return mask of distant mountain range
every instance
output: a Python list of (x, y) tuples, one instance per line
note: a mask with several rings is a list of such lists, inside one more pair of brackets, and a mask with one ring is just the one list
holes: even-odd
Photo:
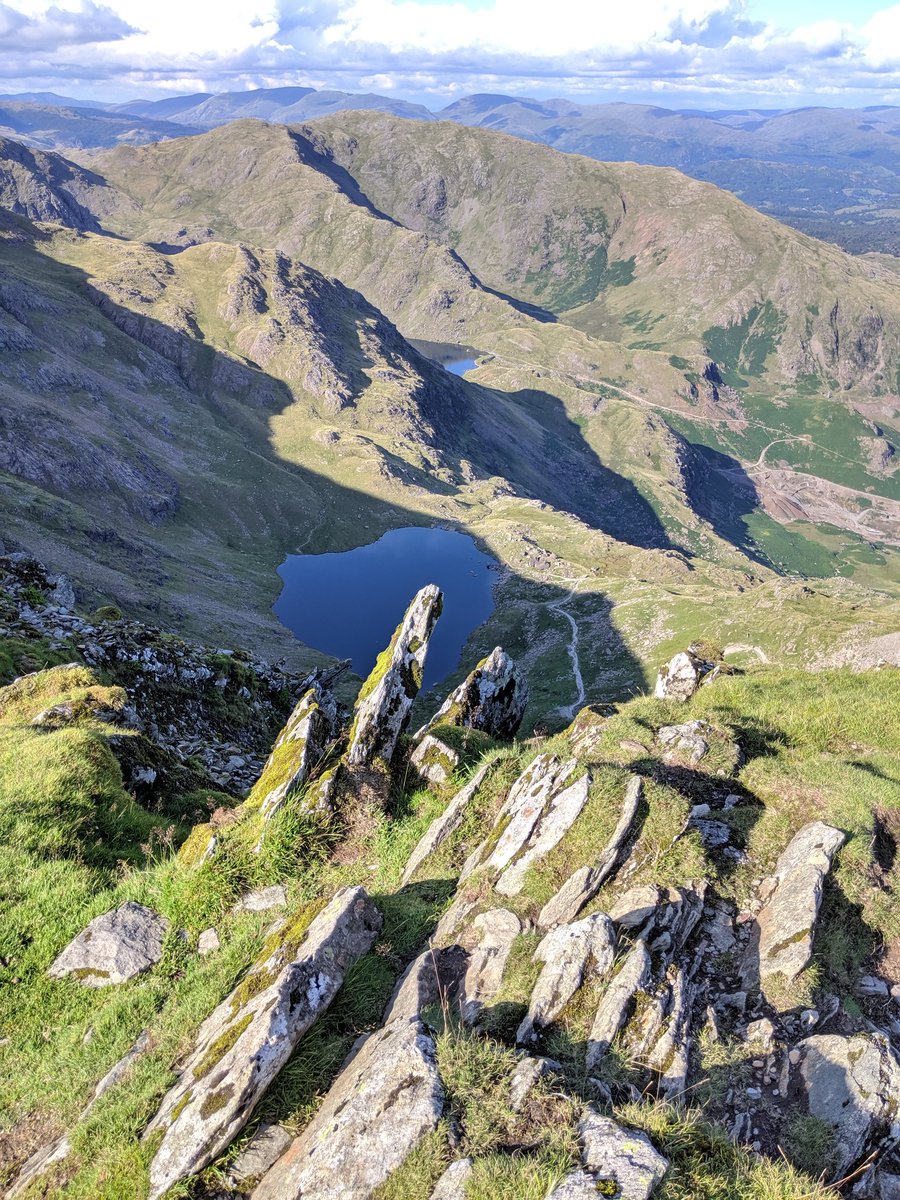
[(42, 149), (78, 150), (147, 143), (196, 133), (246, 117), (290, 125), (348, 110), (378, 111), (422, 121), (446, 120), (496, 130), (604, 161), (632, 161), (646, 165), (670, 166), (735, 193), (748, 204), (811, 235), (835, 242), (852, 252), (900, 252), (900, 107), (853, 109), (817, 107), (792, 110), (671, 110), (647, 105), (620, 103), (585, 105), (563, 99), (539, 100), (491, 94), (466, 96), (438, 112), (391, 97), (299, 87), (286, 87), (216, 94), (202, 93), (108, 105), (38, 91), (0, 97), (0, 133)]

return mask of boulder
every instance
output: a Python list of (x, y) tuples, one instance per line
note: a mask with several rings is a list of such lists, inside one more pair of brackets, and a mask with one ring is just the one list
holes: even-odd
[(410, 604), (388, 647), (382, 654), (362, 688), (356, 703), (345, 761), (350, 768), (368, 768), (391, 762), (400, 735), (408, 723), (412, 705), (421, 687), (423, 666), (430, 638), (442, 608), (442, 592), (434, 585), (428, 585), (419, 591)]
[(253, 1200), (366, 1200), (404, 1161), (422, 1138), (436, 1128), (442, 1116), (444, 1097), (437, 1069), (435, 1041), (420, 1020), (397, 1020), (364, 1039), (337, 1078), (312, 1121), (264, 1177), (253, 1193)]
[[(612, 1180), (618, 1185), (617, 1196), (622, 1200), (648, 1200), (665, 1175), (669, 1165), (667, 1160), (657, 1151), (648, 1137), (640, 1132), (624, 1129), (614, 1121), (589, 1108), (578, 1126), (584, 1165), (597, 1182)], [(599, 1190), (595, 1185), (595, 1196)]]
[(151, 909), (132, 900), (95, 918), (62, 951), (47, 971), (52, 978), (72, 976), (84, 986), (98, 988), (122, 983), (151, 968), (162, 956), (164, 939), (170, 923)]
[(450, 1165), (440, 1178), (431, 1194), (430, 1200), (465, 1200), (466, 1186), (472, 1174), (473, 1161), (470, 1157), (458, 1160)]
[(770, 897), (758, 916), (758, 945), (760, 981), (764, 992), (768, 981), (777, 975), (793, 981), (811, 960), (814, 934), (824, 882), (834, 855), (846, 838), (841, 831), (817, 820), (802, 828), (791, 841), (777, 862), (773, 879), (769, 883)]
[(443, 949), (430, 945), (410, 964), (397, 983), (382, 1017), (382, 1025), (402, 1017), (409, 1018), (419, 1015), (427, 1006), (446, 1004), (453, 1008), (468, 962), (468, 955), (461, 946), (451, 946)]
[(435, 819), (412, 852), (403, 873), (401, 882), (404, 886), (411, 880), (421, 865), (461, 824), (469, 804), (477, 794), (490, 768), (489, 764), (481, 767), (454, 797), (441, 816)]
[(665, 747), (668, 754), (680, 757), (686, 757), (693, 763), (699, 762), (709, 752), (709, 739), (713, 732), (709, 724), (701, 720), (694, 720), (681, 724), (661, 727), (657, 733), (657, 739)]
[(473, 938), (477, 939), (477, 943), (470, 953), (468, 965), (462, 984), (461, 995), (463, 1020), (468, 1024), (476, 1022), (484, 1006), (494, 998), (500, 988), (505, 968), (513, 942), (521, 931), (521, 924), (518, 917), (508, 910), (496, 908), (482, 913), (475, 917), (471, 924)]
[(573, 873), (554, 896), (544, 906), (538, 918), (538, 925), (542, 928), (548, 928), (573, 921), (581, 910), (595, 895), (617, 867), (623, 847), (633, 828), (643, 792), (643, 782), (640, 776), (632, 776), (627, 784), (620, 818), (610, 840), (593, 865), (580, 868)]
[(632, 1001), (636, 993), (648, 985), (651, 974), (651, 962), (649, 953), (643, 940), (639, 939), (626, 957), (619, 971), (610, 981), (600, 1002), (589, 1034), (586, 1058), (587, 1069), (593, 1069), (608, 1050), (626, 1019)]
[(587, 972), (603, 977), (612, 966), (615, 950), (615, 933), (612, 923), (605, 914), (598, 912), (580, 921), (557, 927), (545, 935), (534, 953), (533, 960), (545, 964), (531, 994), (528, 1011), (517, 1032), (517, 1042), (522, 1046), (536, 1039), (536, 1031), (554, 1021), (580, 987)]
[(835, 1146), (838, 1158), (836, 1173), (841, 1176), (851, 1170), (863, 1157), (883, 1144), (900, 1139), (900, 1060), (884, 1034), (874, 1033), (847, 1037), (835, 1034), (814, 1035), (800, 1042), (799, 1088), (809, 1113), (832, 1127), (835, 1132)]
[(421, 777), (439, 786), (447, 782), (459, 766), (461, 760), (458, 752), (434, 735), (426, 733), (417, 744), (410, 757), (410, 761)]
[(150, 1200), (155, 1200), (180, 1180), (197, 1173), (223, 1152), (243, 1126), (304, 1033), (333, 1000), (349, 967), (371, 948), (383, 919), (362, 887), (343, 888), (296, 939), (284, 935), (272, 951), (255, 964), (247, 976), (203, 1023), (177, 1083), (168, 1093), (145, 1136), (161, 1131), (164, 1135), (150, 1166)]
[(512, 659), (500, 647), (496, 647), (489, 656), (482, 660), (458, 687), (453, 691), (433, 718), (416, 735), (417, 740), (431, 728), (443, 724), (467, 727), (478, 730), (498, 739), (512, 739), (517, 732), (526, 710), (529, 695), (527, 681)]
[(654, 691), (655, 698), (685, 702), (692, 697), (707, 677), (715, 671), (715, 665), (685, 650), (677, 654), (659, 671)]
[(506, 822), (504, 830), (487, 860), (488, 867), (499, 872), (503, 871), (528, 842), (538, 823), (554, 797), (563, 791), (579, 764), (574, 758), (563, 762), (551, 755), (540, 753), (512, 785), (507, 799), (499, 813), (495, 825)]
[(561, 841), (583, 809), (588, 799), (591, 780), (590, 774), (585, 774), (569, 786), (551, 797), (548, 805), (527, 840), (524, 852), (504, 870), (495, 884), (495, 890), (502, 895), (511, 896), (518, 894), (523, 887), (527, 873), (531, 866), (542, 859)]

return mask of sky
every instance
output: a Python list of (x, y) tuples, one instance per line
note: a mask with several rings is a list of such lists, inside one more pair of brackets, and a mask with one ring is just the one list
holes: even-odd
[(299, 85), (399, 96), (437, 109), (473, 91), (568, 98), (586, 103), (625, 99), (674, 107), (795, 107), (808, 104), (848, 105), (900, 104), (900, 3), (864, 0), (155, 0), (0, 0), (0, 93), (43, 90), (105, 102), (185, 93)]

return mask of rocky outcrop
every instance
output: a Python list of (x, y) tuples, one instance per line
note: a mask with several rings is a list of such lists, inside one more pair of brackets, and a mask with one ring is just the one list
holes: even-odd
[(604, 913), (596, 913), (581, 921), (557, 927), (545, 935), (534, 953), (533, 961), (543, 963), (543, 969), (532, 992), (527, 1014), (520, 1025), (515, 1039), (521, 1046), (534, 1040), (536, 1031), (555, 1020), (582, 984), (588, 971), (602, 978), (612, 966), (615, 949), (615, 935), (612, 923)]
[(764, 992), (768, 982), (779, 976), (789, 981), (795, 979), (809, 964), (812, 954), (813, 940), (824, 882), (834, 855), (844, 842), (845, 836), (841, 831), (817, 820), (805, 826), (796, 834), (778, 860), (774, 874), (761, 891), (766, 901), (758, 917), (759, 976)]
[(241, 1129), (302, 1036), (334, 998), (349, 967), (371, 947), (382, 922), (379, 912), (361, 887), (341, 889), (302, 933), (287, 927), (278, 943), (203, 1023), (177, 1083), (167, 1095), (145, 1134), (164, 1133), (150, 1167), (151, 1200), (163, 1195), (176, 1182), (198, 1172), (222, 1152)]
[(659, 671), (654, 691), (655, 698), (684, 702), (690, 699), (703, 683), (711, 682), (717, 673), (716, 664), (699, 657), (690, 651), (685, 651), (677, 654)]
[(632, 776), (627, 785), (621, 815), (610, 840), (593, 865), (581, 867), (572, 874), (556, 894), (542, 909), (538, 919), (539, 927), (548, 928), (572, 921), (586, 904), (590, 902), (617, 867), (624, 845), (633, 829), (643, 792), (643, 782), (640, 776)]
[(509, 739), (514, 737), (520, 726), (528, 703), (528, 687), (526, 679), (513, 660), (500, 647), (496, 647), (466, 678), (450, 695), (432, 719), (416, 733), (417, 740), (434, 727), (443, 724), (461, 726), (479, 730), (494, 738)]
[(400, 625), (363, 686), (356, 704), (345, 761), (350, 768), (367, 768), (391, 761), (399, 738), (408, 722), (412, 705), (421, 687), (423, 666), (430, 638), (442, 608), (442, 594), (435, 585), (428, 585), (419, 591), (410, 604)]
[(317, 685), (307, 691), (296, 705), (288, 721), (276, 741), (261, 774), (248, 799), (248, 805), (258, 806), (264, 820), (268, 821), (280, 809), (287, 799), (305, 784), (312, 770), (323, 757), (328, 743), (335, 733), (336, 719), (336, 705), (333, 698)]
[(84, 930), (74, 938), (58, 956), (48, 970), (48, 976), (59, 979), (70, 976), (84, 986), (98, 988), (122, 983), (151, 968), (162, 956), (164, 939), (169, 925), (168, 921), (144, 905), (129, 900), (118, 908), (94, 918)]
[(470, 1025), (477, 1021), (485, 1005), (491, 1001), (500, 989), (506, 965), (513, 942), (521, 931), (521, 923), (518, 917), (508, 910), (496, 908), (477, 915), (471, 924), (472, 936), (476, 943), (470, 954), (460, 996), (463, 1020)]
[(436, 1062), (436, 1046), (433, 1038), (419, 1020), (398, 1020), (367, 1037), (359, 1045), (327, 1094), (316, 1116), (255, 1189), (252, 1200), (298, 1200), (314, 1197), (318, 1200), (369, 1200), (376, 1188), (394, 1172), (425, 1135), (435, 1129), (442, 1115), (444, 1098)]
[(568, 787), (552, 796), (527, 840), (523, 853), (503, 871), (495, 884), (495, 890), (503, 896), (514, 896), (522, 890), (527, 872), (531, 866), (543, 858), (561, 841), (583, 809), (587, 802), (591, 781), (590, 774), (586, 773)]
[(838, 1161), (836, 1167), (839, 1176), (848, 1171), (870, 1152), (900, 1139), (900, 1060), (884, 1034), (860, 1034), (853, 1037), (826, 1034), (812, 1036), (800, 1042), (797, 1086), (810, 1114), (833, 1128)]
[(635, 995), (649, 984), (651, 973), (651, 960), (645, 942), (639, 939), (628, 953), (619, 971), (610, 981), (598, 1007), (589, 1035), (586, 1062), (588, 1069), (593, 1069), (611, 1046), (619, 1030), (624, 1024)]

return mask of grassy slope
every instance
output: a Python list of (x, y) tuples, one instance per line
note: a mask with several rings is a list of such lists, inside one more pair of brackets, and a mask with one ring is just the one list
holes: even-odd
[[(97, 685), (77, 671), (13, 694), (0, 692), (0, 814), (14, 812), (19, 834), (3, 842), (3, 973), (7, 978), (0, 1002), (0, 1129), (0, 1171), (55, 1129), (70, 1127), (93, 1085), (146, 1027), (151, 1049), (73, 1134), (74, 1155), (58, 1177), (68, 1180), (67, 1195), (103, 1200), (144, 1194), (149, 1149), (137, 1140), (198, 1024), (240, 977), (262, 947), (266, 914), (227, 915), (230, 904), (248, 886), (282, 881), (297, 915), (345, 883), (364, 883), (386, 915), (385, 929), (376, 949), (354, 968), (332, 1009), (304, 1040), (234, 1149), (261, 1119), (302, 1126), (358, 1033), (373, 1027), (396, 976), (430, 930), (453, 890), (459, 863), (484, 830), (510, 782), (538, 749), (567, 751), (566, 738), (489, 751), (494, 771), (462, 827), (405, 889), (398, 882), (406, 856), (450, 793), (396, 792), (390, 816), (363, 809), (349, 812), (339, 837), (302, 819), (299, 795), (270, 825), (261, 855), (253, 854), (254, 830), (228, 826), (215, 867), (189, 867), (171, 855), (171, 837), (124, 795), (101, 729), (86, 715), (60, 737), (23, 726), (35, 709)], [(801, 1005), (819, 985), (839, 993), (852, 1014), (854, 981), (881, 947), (898, 943), (896, 868), (882, 864), (877, 829), (896, 829), (900, 707), (897, 672), (808, 674), (760, 669), (741, 677), (722, 678), (681, 709), (642, 697), (619, 707), (582, 752), (595, 774), (588, 806), (560, 846), (532, 871), (514, 907), (531, 915), (571, 870), (592, 858), (610, 832), (626, 777), (635, 768), (645, 774), (649, 808), (634, 857), (640, 866), (632, 882), (680, 883), (705, 876), (722, 896), (744, 903), (796, 828), (816, 816), (837, 822), (850, 836), (826, 896), (814, 963), (792, 998)], [(472, 1041), (449, 1028), (441, 1042), (441, 1064), (467, 1149), (479, 1159), (471, 1196), (540, 1197), (571, 1160), (570, 1111), (548, 1097), (525, 1130), (504, 1105), (505, 1082), (513, 1061), (504, 1045), (533, 979), (526, 936), (510, 961), (491, 1041)], [(674, 1161), (661, 1200), (716, 1200), (723, 1195), (791, 1200), (818, 1194), (812, 1179), (769, 1159), (756, 1160), (701, 1123), (717, 1114), (714, 1086), (684, 1116), (652, 1105), (625, 1105), (619, 1116), (648, 1129)], [(679, 837), (689, 804), (724, 786), (717, 769), (733, 770), (717, 749), (691, 778), (688, 796), (645, 754), (620, 748), (623, 739), (650, 746), (653, 730), (672, 719), (701, 717), (740, 737), (748, 762), (725, 784), (744, 800), (729, 818), (748, 858), (739, 866), (707, 856), (695, 834)], [(173, 922), (163, 959), (150, 973), (116, 989), (96, 991), (44, 977), (47, 964), (86, 920), (127, 897), (153, 905)], [(381, 1199), (424, 1193), (448, 1155), (441, 1133), (424, 1144)], [(583, 1004), (565, 1016), (554, 1049), (568, 1066), (575, 1086)], [(737, 1046), (700, 1046), (700, 1069), (714, 1076), (725, 1056), (730, 1074), (745, 1069)], [(93, 794), (95, 820), (115, 812), (115, 827), (85, 835), (79, 796)], [(214, 922), (222, 940), (221, 952), (202, 959), (194, 951), (197, 933)], [(31, 761), (30, 787), (45, 798), (41, 806), (20, 806), (22, 755)], [(511, 1160), (501, 1149), (520, 1137), (532, 1148)], [(204, 1175), (210, 1185), (223, 1179), (215, 1166)], [(496, 903), (482, 888), (481, 906)]]

